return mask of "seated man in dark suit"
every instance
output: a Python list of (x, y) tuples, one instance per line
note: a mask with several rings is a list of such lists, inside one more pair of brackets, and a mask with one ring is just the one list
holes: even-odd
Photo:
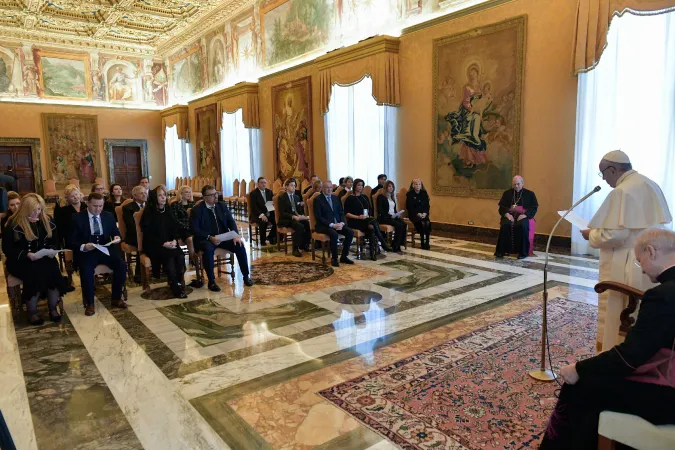
[(280, 218), (279, 226), (294, 229), (293, 238), (293, 255), (297, 257), (302, 257), (301, 249), (305, 251), (310, 251), (309, 246), (311, 235), (309, 221), (309, 217), (304, 215), (303, 203), (300, 197), (295, 193), (297, 182), (295, 178), (290, 178), (285, 183), (285, 192), (280, 192), (278, 202)]
[[(126, 229), (126, 234), (124, 242), (128, 245), (135, 247), (138, 247), (136, 228), (133, 214), (145, 206), (145, 202), (147, 201), (148, 192), (146, 188), (142, 186), (137, 186), (132, 189), (132, 196), (134, 201), (125, 205), (122, 209), (124, 222)], [(137, 263), (135, 268), (134, 281), (138, 283), (140, 280), (140, 264)]]
[(216, 292), (221, 290), (215, 281), (214, 268), (214, 255), (216, 248), (222, 248), (235, 254), (246, 286), (252, 286), (253, 282), (249, 275), (249, 271), (246, 250), (240, 237), (230, 240), (222, 241), (217, 238), (218, 235), (231, 231), (239, 233), (234, 219), (226, 204), (218, 201), (215, 186), (207, 185), (202, 188), (203, 201), (191, 210), (191, 221), (195, 248), (203, 252), (202, 263), (207, 274), (209, 290)]
[[(73, 215), (72, 227), (70, 240), (75, 260), (79, 268), (81, 281), (83, 302), (85, 307), (85, 315), (90, 316), (95, 314), (94, 299), (94, 273), (96, 266), (102, 264), (107, 266), (113, 270), (112, 297), (112, 306), (120, 308), (127, 308), (127, 304), (122, 299), (122, 292), (126, 277), (126, 265), (119, 249), (119, 242), (121, 242), (121, 235), (116, 225), (116, 220), (112, 214), (103, 210), (104, 202), (104, 196), (98, 193), (92, 193), (88, 196), (87, 209)], [(105, 245), (112, 241), (116, 243), (107, 247), (110, 254), (108, 255), (95, 248), (94, 244)]]
[[(268, 239), (271, 244), (276, 244), (276, 221), (274, 211), (268, 211), (266, 204), (273, 201), (273, 194), (272, 190), (266, 188), (267, 184), (267, 180), (263, 177), (259, 177), (257, 183), (257, 188), (251, 194), (251, 217), (257, 220), (260, 243), (263, 247)], [(266, 231), (269, 224), (271, 227), (268, 235)]]
[[(314, 211), (316, 222), (316, 232), (328, 235), (330, 238), (332, 266), (338, 267), (340, 262), (347, 264), (354, 264), (348, 257), (354, 234), (352, 230), (345, 225), (345, 215), (341, 203), (335, 195), (332, 195), (333, 189), (332, 181), (328, 180), (323, 183), (322, 190), (322, 194), (316, 197), (314, 203)], [(338, 234), (342, 234), (345, 238), (343, 244), (342, 254), (339, 261), (337, 257), (338, 239)]]

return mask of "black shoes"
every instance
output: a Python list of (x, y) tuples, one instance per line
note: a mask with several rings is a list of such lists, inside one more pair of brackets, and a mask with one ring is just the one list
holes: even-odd
[(494, 256), (498, 259), (503, 259), (505, 254), (497, 252), (499, 253), (495, 253)]
[(62, 317), (57, 311), (58, 310), (50, 310), (49, 313), (50, 320), (55, 323), (56, 323), (60, 322)]
[(393, 251), (392, 247), (387, 244), (389, 243), (384, 242), (380, 245), (382, 245), (383, 250), (387, 252), (391, 252)]
[(308, 245), (305, 246), (301, 249), (306, 252), (310, 252), (311, 250), (310, 246)]
[(527, 255), (518, 255), (517, 259), (520, 260), (525, 259), (529, 256)]
[(294, 248), (292, 254), (293, 256), (298, 257), (302, 257), (302, 253), (296, 248)]
[(250, 287), (254, 285), (254, 283), (251, 277), (249, 276), (248, 276), (244, 278), (244, 284), (249, 287)]
[(44, 321), (41, 316), (37, 313), (29, 313), (28, 318), (30, 325), (39, 326), (43, 325)]
[(350, 265), (354, 264), (354, 261), (350, 260), (348, 257), (344, 256), (342, 256), (339, 261), (342, 263)]
[(211, 291), (216, 292), (220, 292), (221, 290), (221, 289), (214, 280), (210, 280), (208, 283), (208, 289)]
[(198, 280), (199, 279), (193, 279), (188, 285), (191, 287), (195, 288), (199, 288), (203, 287), (204, 283), (203, 282)]
[(337, 259), (332, 259), (331, 261), (331, 265), (334, 267), (339, 267), (339, 263)]

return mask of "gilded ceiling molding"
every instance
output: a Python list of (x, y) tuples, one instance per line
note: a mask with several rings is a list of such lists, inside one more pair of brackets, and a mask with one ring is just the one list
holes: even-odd
[(315, 64), (319, 73), (320, 89), (320, 110), (322, 114), (327, 114), (333, 85), (351, 85), (361, 80), (366, 76), (370, 76), (373, 83), (373, 96), (379, 105), (385, 105), (396, 106), (400, 105), (400, 92), (398, 58), (400, 39), (389, 36), (378, 36), (346, 48), (334, 51), (315, 60)]
[(218, 124), (219, 128), (223, 112), (232, 113), (241, 108), (243, 121), (245, 128), (260, 128), (259, 105), (259, 100), (258, 95), (259, 87), (257, 83), (242, 82), (234, 86), (218, 92), (212, 95), (218, 106)]
[(184, 105), (178, 105), (161, 111), (160, 116), (162, 120), (162, 134), (165, 138), (165, 128), (177, 125), (177, 131), (179, 139), (184, 139), (189, 141), (188, 124), (188, 106)]

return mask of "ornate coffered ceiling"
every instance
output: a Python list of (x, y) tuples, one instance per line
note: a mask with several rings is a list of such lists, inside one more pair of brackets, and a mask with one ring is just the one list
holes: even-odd
[(94, 48), (139, 54), (153, 55), (177, 46), (235, 13), (242, 8), (253, 4), (255, 0), (0, 0), (0, 41), (30, 41), (54, 44), (58, 46)]

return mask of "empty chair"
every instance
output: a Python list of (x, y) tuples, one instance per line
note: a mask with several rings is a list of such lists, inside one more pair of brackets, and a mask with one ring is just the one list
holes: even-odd
[(80, 183), (79, 179), (75, 179), (73, 178), (68, 180), (68, 184), (77, 186), (78, 188), (80, 187)]
[(55, 182), (52, 180), (43, 180), (44, 196), (45, 202), (52, 202), (56, 204), (60, 202), (60, 196), (56, 189)]
[(316, 260), (316, 243), (317, 241), (321, 243), (322, 253), (322, 263), (326, 265), (326, 253), (327, 251), (330, 258), (330, 237), (326, 234), (315, 232), (316, 222), (314, 212), (314, 200), (322, 193), (316, 192), (305, 202), (307, 207), (307, 212), (310, 218), (310, 225), (312, 245), (312, 259)]

